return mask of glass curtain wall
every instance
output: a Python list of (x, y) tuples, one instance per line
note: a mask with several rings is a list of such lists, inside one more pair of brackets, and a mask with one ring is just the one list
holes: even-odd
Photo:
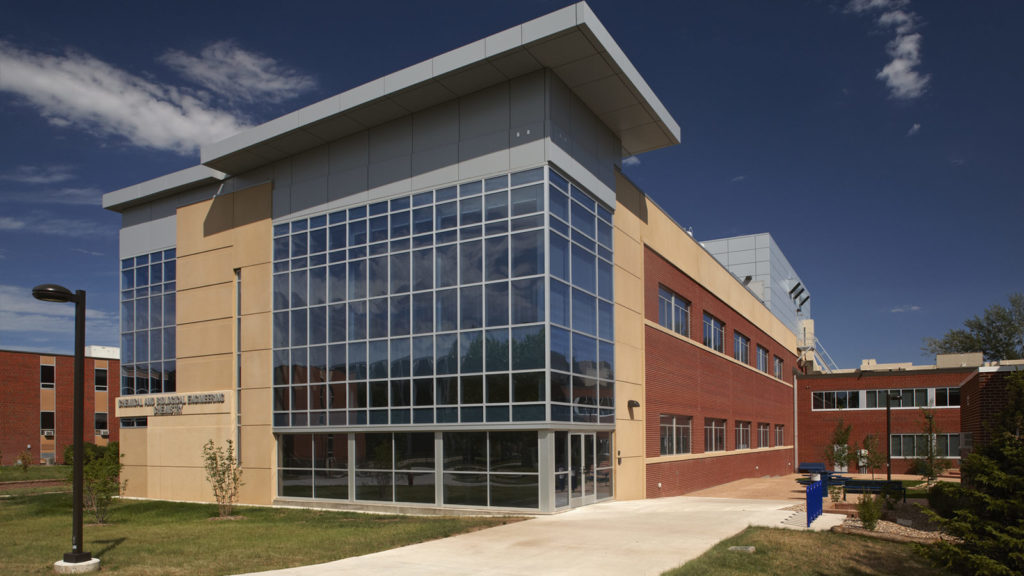
[(176, 258), (174, 248), (121, 260), (120, 320), (121, 324), (121, 395), (129, 395), (169, 392), (176, 391), (175, 334), (176, 300), (175, 296)]

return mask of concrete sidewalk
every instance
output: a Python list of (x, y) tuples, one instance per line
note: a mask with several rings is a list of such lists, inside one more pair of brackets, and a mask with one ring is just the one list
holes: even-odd
[[(349, 574), (507, 576), (526, 574), (565, 575), (656, 575), (698, 556), (721, 540), (735, 534), (750, 525), (789, 528), (801, 528), (803, 511), (786, 510), (796, 503), (792, 500), (735, 499), (681, 496), (637, 501), (614, 501), (589, 506), (560, 514), (540, 517), (499, 527), (328, 563), (259, 573), (263, 576), (320, 576)], [(828, 529), (843, 518), (825, 514), (811, 529)]]

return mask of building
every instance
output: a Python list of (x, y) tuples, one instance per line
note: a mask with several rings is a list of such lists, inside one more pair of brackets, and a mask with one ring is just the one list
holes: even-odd
[[(32, 464), (64, 464), (64, 448), (74, 443), (73, 425), (74, 355), (53, 355), (30, 352), (0, 350), (0, 464), (13, 465), (27, 448), (32, 454)], [(118, 421), (113, 416), (118, 390), (115, 382), (120, 369), (117, 348), (87, 346), (85, 352), (84, 378), (85, 400), (84, 440), (100, 446), (119, 439)]]
[(997, 421), (1007, 404), (1009, 397), (1007, 387), (1009, 376), (1024, 370), (1024, 360), (1005, 360), (997, 363), (990, 363), (981, 367), (961, 388), (961, 455), (965, 457), (975, 449), (988, 443), (991, 439), (990, 423)]
[(673, 495), (742, 477), (790, 472), (793, 465), (793, 379), (798, 344), (792, 330), (618, 170), (623, 158), (679, 143), (679, 126), (584, 2), (463, 46), (201, 149), (201, 165), (107, 194), (103, 206), (121, 213), (122, 393), (118, 406), (129, 496), (209, 501), (200, 448), (209, 440), (233, 442), (245, 472), (242, 503), (335, 504), (351, 507), (494, 508), (554, 512), (612, 497), (626, 499)]
[[(938, 355), (934, 365), (915, 366), (910, 363), (879, 364), (872, 360), (864, 360), (859, 369), (799, 375), (797, 386), (798, 459), (802, 462), (822, 462), (836, 425), (841, 421), (851, 427), (851, 444), (862, 447), (866, 435), (874, 435), (881, 450), (885, 450), (886, 424), (886, 394), (890, 394), (892, 473), (910, 473), (914, 459), (924, 456), (926, 448), (925, 409), (931, 413), (937, 433), (936, 446), (940, 455), (955, 460), (953, 468), (958, 468), (961, 449), (961, 388), (978, 379), (979, 371), (984, 370), (981, 353)], [(880, 472), (885, 473), (884, 463)]]

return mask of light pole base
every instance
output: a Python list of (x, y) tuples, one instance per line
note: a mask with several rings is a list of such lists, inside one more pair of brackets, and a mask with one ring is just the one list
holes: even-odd
[[(96, 558), (92, 558), (79, 562), (69, 562), (67, 559), (59, 561), (54, 564), (54, 569), (57, 574), (79, 574), (97, 571), (100, 569), (100, 559)], [(65, 558), (70, 555), (69, 553)]]

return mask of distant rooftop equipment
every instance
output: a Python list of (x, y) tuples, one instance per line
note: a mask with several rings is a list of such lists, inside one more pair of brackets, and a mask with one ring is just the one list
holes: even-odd
[(90, 346), (85, 346), (85, 357), (115, 360), (120, 360), (120, 349), (117, 347), (92, 345)]

